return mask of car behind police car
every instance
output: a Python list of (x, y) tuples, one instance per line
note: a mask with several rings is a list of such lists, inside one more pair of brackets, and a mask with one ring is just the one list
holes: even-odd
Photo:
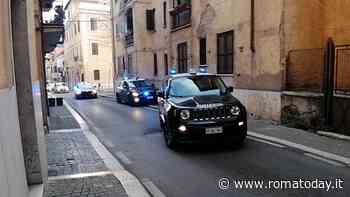
[(233, 145), (241, 145), (245, 140), (247, 133), (247, 117), (245, 108), (236, 98), (231, 95), (233, 87), (227, 87), (219, 76), (208, 74), (180, 74), (170, 77), (167, 81), (164, 90), (158, 93), (159, 98), (159, 109), (160, 123), (163, 130), (166, 144), (169, 148), (173, 148), (179, 143), (215, 141), (223, 141)]
[(125, 103), (133, 105), (148, 104), (154, 104), (157, 102), (156, 91), (155, 87), (148, 80), (142, 79), (128, 79), (120, 82), (116, 90), (116, 98), (118, 103)]

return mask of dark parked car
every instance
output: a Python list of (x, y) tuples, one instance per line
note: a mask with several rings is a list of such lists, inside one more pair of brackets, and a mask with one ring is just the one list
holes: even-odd
[(157, 101), (156, 90), (153, 84), (151, 84), (148, 80), (142, 79), (137, 79), (133, 80), (124, 80), (120, 82), (116, 90), (116, 98), (118, 103), (126, 103), (131, 105), (152, 104), (156, 104)]
[(182, 143), (211, 142), (225, 142), (230, 145), (237, 146), (243, 144), (247, 134), (247, 116), (245, 107), (232, 95), (233, 87), (227, 87), (219, 76), (208, 74), (180, 74), (171, 76), (166, 82), (162, 91), (158, 92), (159, 100), (159, 109), (160, 123), (164, 133), (166, 144), (169, 148), (174, 148), (177, 144)]
[(97, 98), (98, 96), (97, 92), (96, 87), (91, 84), (84, 82), (82, 82), (78, 84), (73, 88), (74, 94), (76, 99), (91, 98)]

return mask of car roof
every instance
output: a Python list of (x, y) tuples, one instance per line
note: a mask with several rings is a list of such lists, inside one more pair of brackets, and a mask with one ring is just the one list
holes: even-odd
[(179, 73), (181, 74), (177, 74), (169, 76), (170, 79), (178, 78), (187, 77), (202, 76), (216, 76), (218, 75), (207, 73), (192, 73), (194, 74), (190, 73)]

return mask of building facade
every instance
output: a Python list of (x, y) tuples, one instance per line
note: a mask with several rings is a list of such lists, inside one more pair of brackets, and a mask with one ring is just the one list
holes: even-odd
[(47, 164), (45, 138), (44, 116), (43, 113), (45, 100), (42, 100), (44, 75), (41, 35), (41, 8), (46, 8), (51, 2), (46, 1), (30, 0), (25, 1), (19, 0), (5, 0), (0, 2), (0, 9), (2, 32), (0, 35), (0, 139), (0, 195), (8, 197), (22, 197), (30, 196), (34, 188), (43, 188), (42, 184), (47, 180)]
[[(316, 59), (311, 65), (306, 62), (299, 63), (302, 72), (297, 68), (296, 73), (305, 73), (310, 68), (323, 60), (323, 51), (317, 53), (322, 56), (315, 56), (317, 49), (322, 49), (326, 44), (328, 37), (332, 37), (337, 44), (348, 44), (349, 33), (347, 27), (345, 7), (349, 4), (349, 0), (332, 2), (321, 0), (300, 1), (292, 0), (234, 0), (200, 0), (196, 1), (184, 0), (120, 0), (113, 3), (114, 10), (116, 57), (118, 75), (122, 77), (124, 73), (132, 73), (158, 81), (163, 79), (170, 69), (175, 68), (180, 72), (186, 72), (203, 64), (208, 65), (210, 73), (216, 73), (222, 77), (227, 84), (235, 87), (234, 94), (246, 105), (251, 116), (277, 121), (281, 121), (284, 107), (299, 99), (300, 95), (293, 100), (295, 94), (302, 91), (289, 89), (290, 81), (296, 81), (302, 84), (310, 83), (310, 79), (303, 77), (299, 79), (287, 79), (290, 75), (294, 76), (293, 69), (290, 65), (291, 53), (297, 50), (304, 50), (315, 49), (313, 57), (303, 59)], [(311, 80), (312, 84), (322, 84), (322, 71), (317, 71)], [(297, 101), (298, 110), (302, 115), (308, 98), (303, 101)], [(316, 113), (322, 113), (319, 106)], [(319, 92), (322, 96), (322, 87)], [(314, 93), (312, 89), (308, 91)]]
[(64, 63), (64, 49), (62, 45), (57, 45), (57, 47), (50, 53), (46, 54), (45, 58), (46, 76), (46, 80), (49, 81), (53, 82), (58, 81), (65, 81)]
[(85, 81), (102, 88), (111, 88), (113, 81), (113, 69), (112, 46), (112, 31), (110, 9), (110, 0), (69, 0), (65, 7), (66, 16), (65, 23), (65, 39), (64, 43), (65, 55), (64, 57), (65, 71), (67, 75), (67, 81), (70, 87), (72, 87), (80, 81)]

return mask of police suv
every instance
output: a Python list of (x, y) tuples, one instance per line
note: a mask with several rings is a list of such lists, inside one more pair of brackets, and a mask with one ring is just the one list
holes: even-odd
[(166, 82), (162, 90), (158, 92), (159, 112), (160, 123), (163, 130), (166, 144), (169, 148), (173, 149), (180, 143), (213, 142), (221, 141), (234, 146), (243, 144), (247, 134), (247, 116), (245, 107), (232, 95), (233, 87), (227, 87), (221, 78), (217, 75), (205, 73), (187, 73), (185, 74), (176, 74), (171, 76)]

